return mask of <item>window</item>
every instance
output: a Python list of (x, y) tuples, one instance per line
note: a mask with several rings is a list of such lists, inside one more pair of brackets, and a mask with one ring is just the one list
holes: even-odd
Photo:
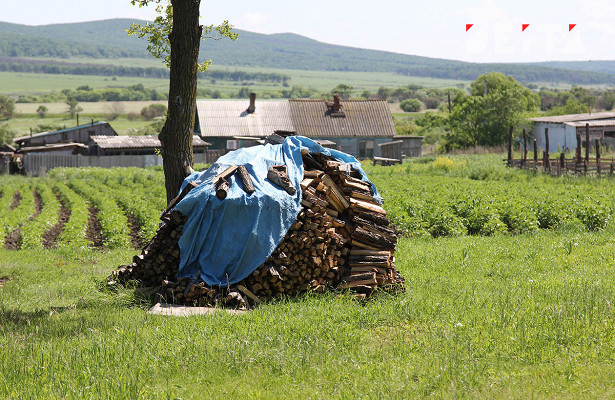
[(374, 152), (374, 140), (361, 140), (363, 141), (359, 141), (359, 158), (373, 158)]

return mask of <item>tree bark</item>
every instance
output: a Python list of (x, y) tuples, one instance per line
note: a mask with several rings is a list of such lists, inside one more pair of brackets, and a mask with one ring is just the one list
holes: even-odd
[(192, 143), (196, 104), (196, 96), (198, 69), (198, 59), (202, 28), (199, 24), (199, 12), (200, 0), (172, 0), (173, 14), (173, 26), (169, 37), (171, 52), (169, 98), (167, 119), (158, 137), (161, 142), (166, 193), (168, 203), (177, 195), (185, 176), (185, 167), (193, 165), (193, 154)]

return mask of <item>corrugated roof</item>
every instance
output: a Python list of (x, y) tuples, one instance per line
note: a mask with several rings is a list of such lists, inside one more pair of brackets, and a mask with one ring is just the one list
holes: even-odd
[(16, 151), (20, 153), (39, 152), (54, 151), (71, 148), (75, 149), (76, 148), (80, 148), (85, 150), (89, 147), (81, 143), (69, 142), (71, 143), (49, 144), (41, 146), (34, 146), (22, 147)]
[(583, 127), (587, 124), (589, 124), (589, 127), (608, 127), (615, 126), (615, 119), (605, 119), (607, 120), (581, 121), (571, 122), (567, 122), (564, 124), (570, 126), (575, 127)]
[[(156, 148), (162, 146), (157, 136), (99, 136), (91, 136), (91, 141), (102, 149), (126, 149), (149, 148)], [(193, 147), (206, 147), (212, 145), (204, 141), (200, 138), (193, 135)]]
[(257, 137), (264, 137), (270, 135), (276, 130), (294, 130), (289, 107), (287, 100), (257, 100), (255, 104), (255, 113), (248, 114), (246, 110), (249, 105), (249, 100), (197, 100), (197, 114), (200, 127), (200, 134), (204, 137), (232, 137), (236, 136)]
[(571, 114), (557, 116), (543, 117), (531, 118), (532, 121), (537, 122), (544, 122), (559, 123), (572, 122), (594, 120), (600, 119), (615, 118), (615, 112), (601, 112), (597, 113)]
[(327, 114), (328, 109), (327, 104), (324, 100), (297, 100), (291, 99), (289, 101), (294, 130), (300, 135), (311, 137), (394, 137), (395, 131), (392, 116), (386, 100), (351, 100), (341, 101), (341, 111), (345, 112), (345, 117), (332, 117)]
[(95, 121), (97, 122), (84, 124), (72, 127), (70, 127), (55, 131), (48, 131), (30, 135), (14, 138), (13, 140), (17, 143), (18, 141), (47, 136), (49, 135), (72, 131), (77, 130), (88, 127), (100, 125), (109, 123), (102, 121)]

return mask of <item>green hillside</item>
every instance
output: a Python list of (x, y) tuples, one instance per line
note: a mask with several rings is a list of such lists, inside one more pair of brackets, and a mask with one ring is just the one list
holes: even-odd
[[(202, 59), (214, 59), (216, 64), (234, 67), (248, 67), (324, 71), (386, 72), (409, 76), (443, 79), (472, 80), (482, 73), (496, 71), (511, 75), (521, 82), (536, 82), (554, 84), (562, 83), (586, 85), (615, 85), (615, 62), (610, 61), (588, 62), (563, 62), (512, 64), (470, 63), (327, 44), (295, 34), (286, 33), (274, 34), (263, 34), (237, 30), (240, 38), (234, 42), (227, 40), (205, 40), (201, 48)], [(127, 19), (114, 19), (80, 23), (28, 26), (0, 22), (0, 57), (84, 57), (92, 59), (115, 57), (151, 57), (145, 52), (146, 42), (142, 39), (127, 35), (126, 29), (133, 22), (146, 22)]]

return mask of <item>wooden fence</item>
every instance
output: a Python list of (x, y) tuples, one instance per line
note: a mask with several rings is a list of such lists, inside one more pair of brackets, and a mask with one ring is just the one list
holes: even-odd
[[(580, 132), (576, 135), (577, 143), (575, 152), (571, 158), (566, 158), (566, 152), (561, 152), (557, 158), (553, 158), (549, 152), (549, 137), (548, 128), (545, 128), (545, 148), (540, 156), (536, 138), (533, 139), (533, 157), (528, 159), (527, 136), (524, 128), (523, 133), (523, 144), (522, 155), (519, 159), (515, 159), (513, 155), (512, 145), (513, 127), (510, 128), (508, 147), (508, 157), (506, 161), (508, 166), (529, 170), (545, 172), (554, 175), (558, 175), (571, 173), (578, 174), (594, 174), (598, 175), (607, 174), (613, 175), (615, 170), (615, 158), (605, 159), (601, 157), (601, 150), (600, 139), (595, 139), (594, 150), (594, 157), (591, 157), (591, 149), (592, 147), (589, 134), (589, 124), (585, 125), (585, 146), (583, 149), (583, 143)], [(585, 153), (583, 158), (582, 154), (584, 149)]]
[[(47, 153), (35, 154), (24, 154), (23, 163), (23, 170), (25, 174), (32, 176), (40, 176), (57, 167), (100, 167), (104, 168), (119, 167), (145, 167), (162, 165), (162, 158), (156, 155), (133, 155), (99, 156), (67, 155), (60, 155)], [(216, 161), (218, 157), (224, 154), (225, 150), (209, 150), (204, 153), (194, 153), (194, 163), (212, 163)]]

